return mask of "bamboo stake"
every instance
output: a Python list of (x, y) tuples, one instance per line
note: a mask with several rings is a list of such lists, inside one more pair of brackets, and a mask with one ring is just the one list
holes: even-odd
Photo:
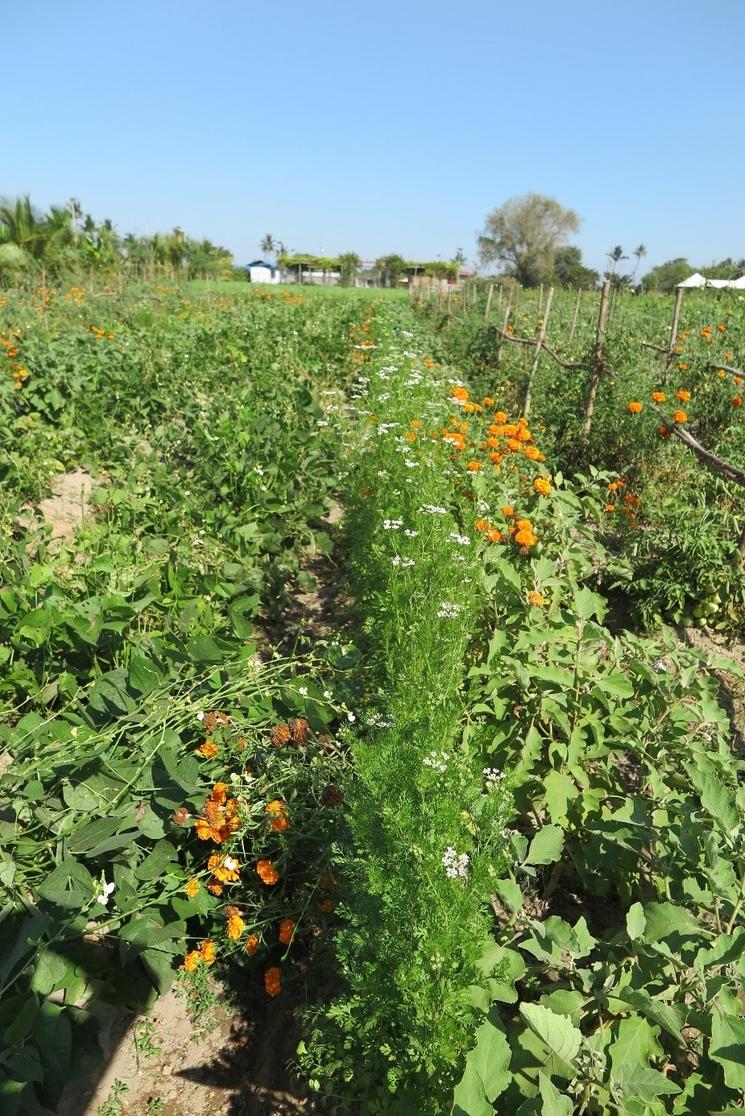
[(554, 291), (554, 287), (550, 287), (547, 293), (545, 309), (541, 318), (538, 336), (535, 345), (535, 353), (530, 374), (528, 379), (522, 413), (526, 419), (529, 415), (531, 406), (533, 381), (539, 365), (541, 352), (545, 338)]
[(574, 338), (580, 306), (582, 292), (581, 288), (578, 288), (576, 301), (568, 341), (570, 346)]
[(603, 346), (606, 330), (610, 285), (610, 280), (606, 279), (603, 285), (596, 334), (596, 338), (592, 356), (592, 363), (589, 388), (581, 434), (582, 441), (586, 441), (589, 437), (600, 378), (605, 367), (603, 357)]
[(676, 299), (675, 301), (666, 361), (666, 369), (665, 380), (667, 380), (667, 375), (676, 355), (675, 350), (677, 339), (680, 314), (684, 290), (681, 286), (676, 289)]

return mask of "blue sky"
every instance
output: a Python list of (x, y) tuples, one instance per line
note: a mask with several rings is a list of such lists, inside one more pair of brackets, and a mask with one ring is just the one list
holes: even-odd
[(295, 251), (334, 253), (354, 249), (366, 259), (394, 251), (411, 258), (451, 257), (458, 247), (475, 259), (476, 237), (486, 214), (512, 196), (528, 192), (550, 194), (583, 218), (577, 242), (588, 264), (602, 270), (608, 248), (619, 242), (629, 254), (642, 241), (649, 251), (643, 268), (681, 254), (698, 266), (727, 255), (745, 257), (745, 93), (741, 66), (745, 42), (744, 0), (579, 0), (567, 2), (377, 0), (374, 4), (286, 0), (282, 3), (109, 0), (30, 0), (3, 11), (4, 51), (0, 90), (6, 108), (0, 194), (28, 193), (41, 208), (76, 196), (96, 219), (111, 217), (121, 232), (153, 233), (179, 225), (189, 234), (228, 246), (240, 263), (257, 256), (259, 239), (268, 232)]

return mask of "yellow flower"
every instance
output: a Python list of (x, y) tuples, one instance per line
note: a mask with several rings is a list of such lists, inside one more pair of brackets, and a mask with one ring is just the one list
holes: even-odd
[(192, 878), (187, 883), (184, 888), (184, 891), (188, 898), (194, 898), (200, 892), (200, 885), (198, 879)]
[(544, 595), (538, 591), (534, 590), (530, 590), (527, 594), (528, 603), (533, 607), (543, 607), (546, 603), (546, 599)]
[(541, 495), (548, 495), (551, 490), (551, 482), (550, 478), (540, 476), (536, 478), (533, 483), (534, 490)]

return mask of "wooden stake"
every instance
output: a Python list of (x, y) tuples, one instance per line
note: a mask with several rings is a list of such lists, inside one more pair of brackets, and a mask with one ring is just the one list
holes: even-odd
[(541, 314), (543, 309), (543, 285), (541, 282), (539, 289), (539, 314)]
[(577, 323), (580, 306), (582, 292), (581, 288), (578, 288), (576, 301), (569, 335), (568, 344), (571, 345), (574, 337)]
[(504, 342), (507, 332), (511, 310), (512, 291), (510, 291), (507, 298), (507, 302), (502, 329), (500, 333), (500, 338), (497, 348), (496, 361), (497, 365), (499, 363)]
[(538, 336), (536, 342), (533, 363), (528, 379), (522, 413), (526, 419), (529, 415), (531, 406), (533, 381), (539, 365), (541, 352), (545, 338), (554, 291), (554, 287), (550, 287), (547, 293), (545, 309), (540, 324)]
[(674, 306), (668, 350), (666, 362), (666, 373), (668, 372), (676, 356), (675, 349), (677, 341), (679, 321), (683, 295), (685, 289), (679, 286), (676, 290), (676, 298)]
[(490, 283), (488, 290), (486, 305), (484, 316), (484, 325), (488, 324), (489, 317), (492, 299), (494, 291), (494, 285)]
[(604, 369), (603, 350), (606, 329), (610, 288), (610, 280), (606, 279), (603, 285), (596, 334), (596, 338), (592, 356), (592, 363), (589, 387), (581, 433), (582, 440), (586, 442), (590, 433), (600, 377)]

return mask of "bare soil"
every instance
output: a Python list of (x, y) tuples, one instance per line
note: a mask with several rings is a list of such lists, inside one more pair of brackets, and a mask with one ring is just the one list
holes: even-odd
[(52, 538), (60, 538), (71, 539), (84, 522), (86, 517), (90, 512), (90, 500), (94, 485), (94, 479), (83, 468), (77, 468), (70, 473), (55, 475), (51, 481), (52, 496), (40, 502), (38, 506), (44, 518), (52, 527)]

